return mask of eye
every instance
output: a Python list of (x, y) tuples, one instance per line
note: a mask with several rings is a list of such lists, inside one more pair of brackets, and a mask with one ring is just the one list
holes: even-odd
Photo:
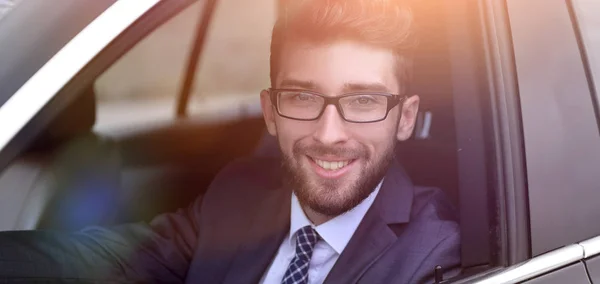
[(309, 100), (309, 96), (305, 94), (301, 93), (299, 93), (295, 95), (295, 99), (303, 101)]
[(375, 100), (369, 96), (359, 96), (361, 97), (357, 97), (354, 101), (354, 103), (361, 105), (366, 105), (371, 104), (375, 102)]
[(302, 93), (298, 93), (293, 96), (294, 101), (295, 100), (302, 101), (310, 101), (314, 100), (314, 96), (310, 95), (311, 94)]

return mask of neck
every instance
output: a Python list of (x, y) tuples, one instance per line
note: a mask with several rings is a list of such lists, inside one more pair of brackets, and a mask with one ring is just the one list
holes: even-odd
[(334, 218), (334, 217), (318, 213), (306, 206), (302, 206), (302, 208), (308, 219), (316, 226), (318, 226)]

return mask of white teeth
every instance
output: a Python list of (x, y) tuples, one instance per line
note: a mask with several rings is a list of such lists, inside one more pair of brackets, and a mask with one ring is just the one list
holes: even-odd
[(315, 158), (315, 162), (321, 167), (327, 170), (337, 170), (342, 168), (348, 165), (349, 161), (331, 161), (316, 160)]

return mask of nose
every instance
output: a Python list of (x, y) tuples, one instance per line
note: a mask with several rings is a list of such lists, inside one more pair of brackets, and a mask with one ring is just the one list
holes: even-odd
[(323, 144), (328, 145), (333, 145), (344, 142), (348, 140), (348, 138), (345, 127), (345, 122), (339, 113), (334, 105), (327, 106), (322, 115), (317, 122), (317, 128), (313, 136), (315, 140)]

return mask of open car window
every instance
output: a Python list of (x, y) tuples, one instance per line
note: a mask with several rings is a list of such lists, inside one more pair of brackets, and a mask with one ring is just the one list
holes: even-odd
[[(118, 177), (115, 187), (125, 200), (113, 208), (115, 212), (124, 213), (106, 222), (136, 221), (185, 206), (206, 188), (217, 172), (226, 164), (237, 158), (254, 154), (264, 133), (264, 124), (261, 120), (258, 96), (261, 89), (269, 88), (269, 39), (277, 8), (275, 0), (248, 1), (236, 0), (221, 0), (216, 7), (195, 75), (192, 91), (187, 107), (188, 118), (177, 120), (176, 107), (190, 52), (195, 40), (195, 28), (202, 14), (202, 1), (187, 7), (136, 43), (127, 51), (119, 51), (120, 58), (107, 66), (101, 64), (103, 60), (114, 60), (114, 54), (100, 54), (84, 74), (93, 79), (93, 86), (78, 94), (61, 93), (75, 97), (91, 96), (96, 112), (93, 133), (99, 140), (114, 143), (118, 157), (114, 168)], [(495, 155), (503, 142), (493, 141), (492, 102), (497, 99), (490, 92), (484, 51), (485, 47), (475, 1), (461, 1), (440, 5), (438, 1), (422, 1), (414, 8), (421, 47), (415, 55), (415, 81), (411, 91), (422, 97), (421, 119), (415, 136), (398, 147), (397, 154), (415, 184), (441, 188), (458, 209), (463, 240), (462, 265), (466, 272), (491, 268), (502, 264), (498, 259), (499, 236), (504, 233), (497, 207), (499, 191), (504, 190), (495, 180), (499, 167)], [(115, 132), (123, 133), (126, 138), (112, 137)], [(267, 146), (278, 152), (276, 142)]]

